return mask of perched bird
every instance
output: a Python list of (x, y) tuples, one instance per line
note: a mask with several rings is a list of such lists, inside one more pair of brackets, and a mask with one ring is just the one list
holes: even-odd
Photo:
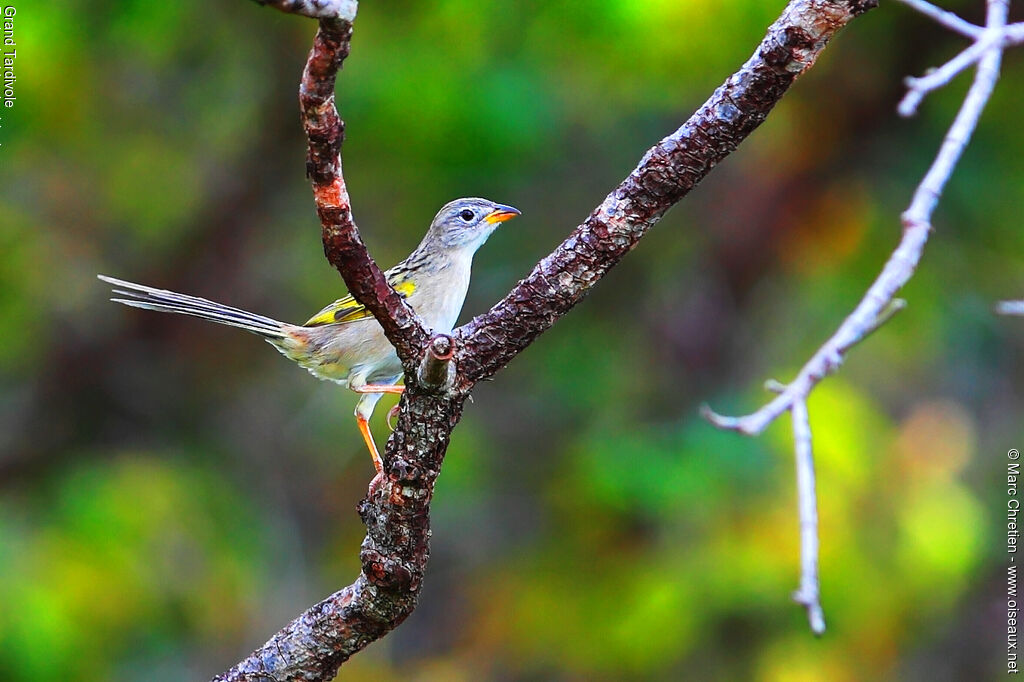
[[(100, 279), (115, 286), (113, 301), (144, 309), (190, 315), (246, 330), (262, 337), (281, 352), (320, 379), (334, 381), (361, 395), (354, 410), (357, 424), (378, 472), (382, 470), (381, 460), (368, 426), (375, 405), (385, 393), (401, 393), (405, 387), (396, 384), (404, 373), (397, 354), (373, 316), (350, 295), (333, 302), (302, 325), (294, 325), (204, 299), (99, 275)], [(439, 332), (450, 332), (456, 323), (468, 291), (473, 256), (500, 224), (521, 214), (515, 208), (479, 198), (464, 198), (447, 203), (435, 216), (424, 238), (411, 255), (384, 273), (394, 288), (418, 314), (427, 328)]]

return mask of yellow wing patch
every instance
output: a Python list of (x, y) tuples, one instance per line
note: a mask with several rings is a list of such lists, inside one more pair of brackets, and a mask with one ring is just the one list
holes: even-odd
[[(361, 304), (349, 295), (330, 304), (307, 321), (304, 326), (310, 327), (351, 322), (372, 317), (371, 313)], [(395, 290), (405, 299), (417, 288), (412, 281), (404, 281), (394, 285)]]

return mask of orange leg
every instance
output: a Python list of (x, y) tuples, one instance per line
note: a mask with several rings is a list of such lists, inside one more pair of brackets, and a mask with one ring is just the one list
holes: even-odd
[[(372, 458), (375, 468), (378, 473), (382, 472), (382, 461), (369, 428), (368, 419), (373, 408), (371, 403), (365, 410), (361, 407), (356, 410), (356, 418), (358, 427)], [(351, 388), (354, 392), (365, 394), (400, 394), (404, 392), (404, 386), (391, 384), (366, 384)]]
[(369, 428), (368, 421), (360, 416), (356, 417), (358, 427), (362, 435), (371, 456), (375, 469), (378, 474), (382, 472), (382, 462)]
[(398, 394), (403, 394), (405, 387), (402, 385), (392, 385), (388, 384), (384, 385), (368, 384), (361, 386), (350, 389), (357, 393), (375, 393)]

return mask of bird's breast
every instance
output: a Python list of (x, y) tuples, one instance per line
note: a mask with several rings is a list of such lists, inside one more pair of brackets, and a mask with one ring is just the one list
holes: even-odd
[(416, 281), (416, 288), (407, 299), (409, 304), (421, 318), (426, 326), (434, 331), (447, 333), (453, 329), (457, 322), (467, 294), (470, 280), (471, 262), (464, 262), (460, 259), (451, 263), (435, 272), (425, 274)]

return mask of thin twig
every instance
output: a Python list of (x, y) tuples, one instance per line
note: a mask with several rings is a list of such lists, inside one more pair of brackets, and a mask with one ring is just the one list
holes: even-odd
[(1001, 36), (997, 37), (989, 35), (985, 35), (942, 66), (931, 70), (925, 75), (921, 77), (907, 77), (904, 82), (908, 86), (908, 90), (903, 98), (897, 106), (897, 112), (904, 117), (909, 117), (915, 114), (919, 105), (926, 95), (933, 91), (945, 86), (958, 74), (975, 63), (991, 46), (996, 41), (1000, 40)]
[[(970, 23), (952, 12), (938, 7), (924, 0), (897, 0), (934, 20), (941, 25), (968, 38), (977, 41), (988, 28)], [(1008, 24), (1002, 29), (1003, 37), (1003, 47), (1009, 47), (1024, 43), (1024, 22), (1019, 22), (1012, 24)]]
[[(757, 411), (743, 417), (725, 417), (704, 406), (701, 411), (706, 418), (720, 428), (737, 431), (749, 435), (758, 435), (772, 422), (788, 410), (797, 401), (804, 400), (819, 382), (839, 368), (847, 351), (879, 326), (879, 322), (899, 291), (914, 273), (931, 230), (931, 216), (946, 184), (974, 130), (998, 78), (1002, 44), (990, 44), (988, 50), (979, 62), (974, 81), (931, 166), (914, 193), (911, 203), (902, 216), (904, 229), (903, 238), (879, 275), (855, 309), (803, 367), (793, 381), (774, 399)], [(999, 30), (1005, 21), (1006, 0), (989, 0), (989, 16), (987, 28)]]
[(968, 38), (977, 39), (982, 32), (983, 28), (964, 20), (954, 13), (943, 9), (923, 0), (898, 0), (904, 4), (927, 16), (943, 26)]
[(1024, 316), (1024, 300), (1007, 300), (996, 303), (996, 312), (1001, 315)]
[(1004, 48), (1024, 42), (1024, 23), (1005, 25), (980, 27), (965, 21), (953, 13), (935, 6), (923, 0), (899, 0), (905, 4), (933, 19), (944, 26), (973, 39), (973, 43), (967, 48), (940, 67), (931, 70), (923, 77), (909, 77), (904, 80), (909, 89), (896, 109), (901, 116), (908, 117), (914, 115), (923, 98), (933, 91), (945, 86), (958, 74), (975, 63), (992, 48), (998, 44)]
[[(945, 138), (936, 159), (914, 194), (910, 207), (902, 214), (904, 225), (923, 225), (930, 229), (930, 220), (944, 187), (958, 162), (977, 125), (978, 120), (992, 93), (999, 76), (1003, 45), (994, 42), (979, 62), (974, 81), (966, 96), (963, 104)], [(986, 28), (998, 32), (1005, 24), (1009, 0), (987, 0), (988, 6)]]
[(825, 631), (824, 613), (820, 603), (820, 585), (818, 567), (819, 546), (815, 472), (810, 425), (806, 402), (799, 400), (792, 405), (791, 411), (795, 450), (801, 547), (801, 575), (799, 588), (793, 595), (793, 600), (805, 607), (812, 632), (820, 637)]

